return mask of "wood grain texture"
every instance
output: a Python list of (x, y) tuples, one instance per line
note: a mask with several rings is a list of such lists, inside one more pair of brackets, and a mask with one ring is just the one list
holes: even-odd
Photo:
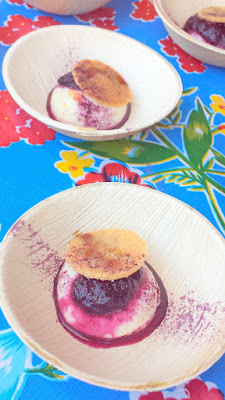
[[(225, 285), (225, 241), (216, 229), (201, 215), (185, 204), (169, 196), (151, 189), (136, 185), (119, 183), (99, 183), (77, 187), (57, 194), (36, 205), (21, 217), (7, 234), (2, 244), (0, 267), (0, 295), (1, 305), (7, 319), (20, 338), (45, 360), (72, 376), (90, 383), (121, 390), (157, 390), (176, 385), (193, 377), (204, 371), (220, 358), (225, 349)], [(151, 336), (136, 344), (127, 346), (107, 349), (97, 349), (86, 346), (69, 335), (57, 321), (54, 303), (52, 296), (54, 278), (65, 254), (65, 246), (72, 239), (74, 231), (89, 232), (93, 230), (112, 228), (130, 229), (139, 234), (148, 244), (147, 261), (153, 266), (165, 285), (169, 301), (169, 307), (165, 320)]]
[[(57, 26), (46, 28), (33, 32), (18, 40), (6, 54), (3, 64), (3, 77), (7, 88), (16, 102), (31, 115), (57, 131), (73, 137), (90, 140), (110, 140), (128, 136), (145, 128), (157, 122), (169, 114), (176, 105), (182, 93), (182, 85), (179, 75), (171, 65), (162, 57), (146, 46), (123, 35), (103, 29), (77, 25), (79, 26)], [(132, 97), (130, 118), (120, 129), (100, 131), (94, 129), (78, 127), (58, 122), (47, 116), (46, 103), (49, 92), (56, 86), (58, 78), (64, 74), (71, 71), (75, 63), (83, 59), (96, 59), (105, 63), (112, 67), (122, 75), (130, 87)]]
[(154, 5), (168, 32), (174, 41), (186, 52), (202, 62), (221, 67), (225, 67), (225, 50), (217, 48), (214, 46), (202, 42), (188, 34), (182, 29), (188, 18), (198, 12), (202, 9), (213, 6), (216, 7), (225, 7), (225, 0), (197, 0), (193, 1), (187, 0), (154, 0)]
[(86, 13), (94, 10), (101, 7), (109, 2), (111, 0), (26, 0), (27, 3), (38, 9), (51, 13), (59, 14), (63, 15), (78, 14)]

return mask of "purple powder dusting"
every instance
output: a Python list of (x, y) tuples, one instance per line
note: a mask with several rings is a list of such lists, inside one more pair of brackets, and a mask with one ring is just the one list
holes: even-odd
[(184, 344), (194, 342), (196, 342), (196, 339), (202, 338), (207, 336), (207, 341), (211, 342), (215, 339), (213, 334), (218, 334), (218, 329), (222, 326), (225, 321), (225, 317), (222, 312), (223, 311), (222, 302), (218, 302), (210, 303), (200, 299), (197, 299), (196, 293), (190, 291), (178, 298), (174, 298), (172, 293), (169, 297), (169, 302), (166, 316), (162, 325), (162, 329), (161, 333), (165, 340), (172, 337), (176, 338), (179, 342)]
[[(204, 338), (209, 342), (213, 342), (224, 325), (225, 321), (225, 306), (224, 302), (209, 302), (197, 297), (195, 292), (186, 290), (186, 293), (179, 297), (172, 293), (167, 297), (169, 301), (166, 316), (161, 325), (160, 331), (164, 340), (173, 338), (181, 344), (192, 343), (195, 347), (198, 340)], [(40, 238), (39, 232), (34, 230), (31, 224), (26, 224), (24, 220), (20, 219), (13, 226), (10, 231), (14, 237), (20, 235), (20, 240), (24, 243), (30, 265), (41, 276), (41, 281), (45, 283), (48, 289), (52, 291), (54, 280), (64, 260), (59, 256), (57, 252), (50, 248), (49, 244), (44, 241)]]
[[(78, 107), (78, 112), (79, 114), (76, 119), (79, 126), (101, 130), (119, 129), (126, 123), (130, 115), (131, 111), (131, 103), (128, 104), (123, 116), (120, 121), (116, 121), (115, 118), (116, 116), (113, 111), (110, 107), (106, 107), (98, 104), (90, 100), (82, 95), (79, 102)], [(72, 72), (70, 72), (58, 78), (58, 84), (63, 87), (71, 88), (71, 89), (80, 91), (79, 87), (74, 80)], [(51, 99), (54, 88), (49, 94), (47, 100), (46, 107), (49, 117), (57, 121), (58, 120), (53, 113), (51, 107)], [(129, 128), (126, 129), (130, 130)]]
[(82, 98), (80, 102), (79, 103), (79, 108), (80, 118), (82, 122), (82, 124), (86, 127), (98, 129), (109, 129), (113, 124), (113, 112), (108, 108), (94, 103), (85, 97), (83, 95)]
[(25, 221), (21, 218), (10, 228), (9, 232), (12, 233), (13, 236), (16, 237), (17, 237), (19, 233), (24, 226), (25, 225)]
[(36, 253), (41, 251), (43, 249), (47, 250), (45, 251), (50, 251), (50, 248), (47, 243), (46, 245), (43, 241), (40, 240), (38, 241), (34, 244), (30, 246), (29, 247), (30, 251), (31, 250), (29, 254), (28, 252), (28, 256), (30, 256)]
[(17, 236), (20, 232), (20, 238), (22, 242), (25, 246), (26, 256), (29, 260), (30, 266), (36, 270), (41, 278), (42, 283), (44, 280), (50, 291), (52, 288), (53, 282), (63, 261), (59, 256), (54, 250), (50, 248), (49, 244), (44, 241), (40, 238), (39, 232), (34, 230), (31, 224), (26, 224), (25, 221), (19, 220), (11, 229), (12, 235)]

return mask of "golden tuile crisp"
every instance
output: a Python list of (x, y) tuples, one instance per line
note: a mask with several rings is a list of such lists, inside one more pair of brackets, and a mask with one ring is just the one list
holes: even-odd
[(75, 65), (72, 72), (74, 79), (76, 83), (84, 93), (101, 105), (109, 107), (121, 107), (127, 105), (131, 100), (131, 93), (129, 88), (123, 77), (119, 73), (109, 66), (99, 61), (95, 60), (82, 60)]
[(225, 23), (225, 7), (208, 7), (210, 8), (206, 8), (198, 12), (198, 17), (205, 20), (210, 22), (221, 23)]
[(142, 267), (145, 261), (147, 249), (145, 241), (136, 233), (130, 230), (118, 229), (106, 229), (83, 234), (74, 237), (67, 247), (66, 256), (66, 263), (76, 271), (87, 278), (93, 278), (101, 280), (114, 280), (127, 277), (134, 273)]

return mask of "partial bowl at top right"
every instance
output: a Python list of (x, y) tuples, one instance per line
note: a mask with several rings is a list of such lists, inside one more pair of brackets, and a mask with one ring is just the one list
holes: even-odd
[[(155, 7), (169, 34), (176, 43), (185, 51), (192, 56), (201, 61), (209, 64), (221, 67), (225, 67), (225, 49), (213, 45), (199, 40), (198, 35), (194, 37), (183, 29), (189, 18), (210, 7), (224, 7), (225, 11), (225, 0), (197, 0), (193, 1), (187, 0), (154, 0)], [(225, 21), (224, 23), (224, 32), (225, 30)]]

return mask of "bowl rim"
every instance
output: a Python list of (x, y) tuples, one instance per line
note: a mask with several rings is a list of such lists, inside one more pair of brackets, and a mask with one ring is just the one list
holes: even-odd
[[(54, 199), (55, 202), (62, 194), (87, 188), (99, 187), (99, 185), (103, 187), (112, 186), (125, 188), (125, 185), (134, 189), (148, 192), (151, 188), (138, 185), (132, 185), (128, 183), (110, 182), (98, 182), (70, 188), (54, 194), (42, 200), (30, 208), (20, 216), (8, 230), (2, 242), (0, 252), (0, 302), (2, 310), (10, 325), (13, 329), (18, 337), (35, 353), (44, 360), (63, 372), (79, 380), (98, 386), (114, 390), (129, 391), (138, 391), (142, 392), (147, 391), (155, 391), (168, 389), (168, 388), (185, 383), (187, 380), (192, 379), (208, 370), (213, 365), (218, 361), (225, 352), (225, 343), (221, 342), (219, 344), (212, 354), (213, 360), (212, 359), (202, 367), (202, 363), (199, 364), (191, 376), (175, 376), (173, 380), (164, 381), (156, 383), (148, 382), (144, 384), (132, 385), (122, 385), (115, 381), (106, 379), (103, 381), (93, 374), (86, 374), (78, 369), (70, 366), (65, 362), (52, 355), (50, 352), (45, 350), (38, 342), (33, 339), (31, 339), (24, 329), (20, 329), (20, 324), (18, 323), (14, 313), (8, 308), (7, 301), (4, 297), (3, 270), (3, 253), (8, 244), (8, 238), (11, 232), (11, 228), (24, 217), (29, 219), (36, 210), (41, 206), (52, 201)], [(224, 247), (225, 243), (223, 236), (209, 220), (205, 216), (185, 202), (165, 193), (158, 191), (154, 191), (155, 194), (160, 197), (166, 198), (175, 204), (181, 204), (192, 212), (210, 228), (214, 235), (215, 235)]]
[[(15, 42), (14, 42), (5, 55), (2, 66), (2, 74), (5, 85), (10, 94), (17, 104), (30, 115), (58, 132), (58, 129), (74, 134), (74, 137), (87, 139), (87, 135), (95, 134), (100, 137), (105, 135), (105, 138), (101, 140), (107, 140), (108, 135), (110, 141), (112, 135), (118, 138), (128, 136), (142, 131), (157, 123), (168, 115), (176, 106), (182, 94), (183, 87), (181, 78), (178, 72), (166, 58), (150, 47), (142, 43), (137, 40), (119, 32), (116, 32), (102, 28), (83, 25), (53, 25), (55, 26), (46, 27), (31, 32), (21, 37)], [(85, 31), (101, 32), (105, 36), (115, 37), (115, 35), (125, 42), (131, 42), (136, 46), (141, 47), (143, 51), (153, 53), (170, 69), (177, 81), (177, 95), (173, 103), (169, 103), (170, 105), (167, 109), (164, 107), (162, 115), (160, 119), (156, 118), (148, 125), (137, 127), (135, 129), (122, 127), (118, 129), (100, 130), (84, 127), (78, 127), (74, 125), (59, 122), (37, 111), (21, 98), (17, 91), (12, 84), (9, 72), (9, 67), (14, 51), (31, 38), (39, 35), (43, 35), (48, 31), (57, 31), (62, 31), (73, 30), (74, 32), (82, 30)]]
[[(64, 12), (58, 12), (54, 9), (54, 5), (52, 8), (52, 10), (47, 11), (43, 8), (39, 8), (38, 10), (45, 12), (47, 12), (51, 14), (55, 14), (59, 16), (71, 16), (75, 14), (78, 15), (85, 13), (91, 12), (96, 10), (96, 6), (95, 4), (94, 8), (89, 9), (89, 11), (85, 11), (79, 12), (71, 11), (69, 14), (67, 11), (66, 15)], [(111, 1), (112, 0), (102, 0), (102, 5), (99, 5), (98, 8), (102, 7)], [(33, 6), (33, 7), (37, 7), (37, 4), (34, 6), (34, 1), (36, 2), (39, 0), (30, 1), (28, 0), (27, 3)], [(55, 6), (56, 7), (57, 7), (56, 3)], [(57, 1), (54, 2), (57, 3)]]
[(216, 52), (217, 53), (225, 56), (225, 50), (204, 42), (202, 42), (189, 34), (173, 22), (173, 21), (168, 15), (165, 11), (163, 7), (162, 0), (154, 0), (154, 5), (157, 12), (159, 16), (163, 21), (164, 22), (169, 25), (170, 28), (180, 36), (182, 36), (182, 37), (190, 42), (194, 43), (196, 45), (200, 46), (205, 49)]

